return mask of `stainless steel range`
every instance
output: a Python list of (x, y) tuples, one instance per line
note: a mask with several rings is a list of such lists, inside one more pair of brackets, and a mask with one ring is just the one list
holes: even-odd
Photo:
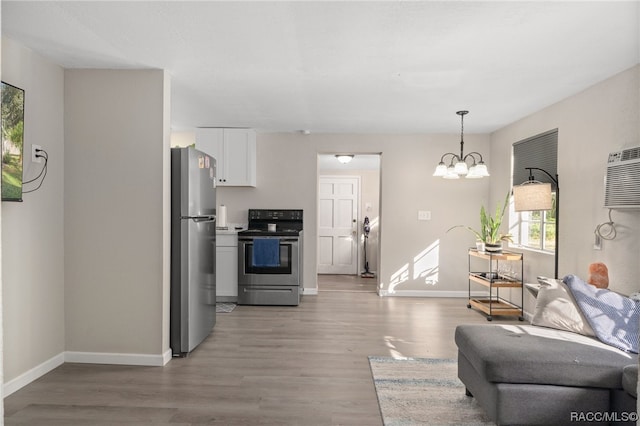
[(248, 229), (238, 233), (238, 304), (249, 305), (287, 305), (294, 306), (299, 304), (302, 290), (303, 262), (302, 250), (303, 242), (303, 210), (282, 210), (250, 209), (248, 213)]

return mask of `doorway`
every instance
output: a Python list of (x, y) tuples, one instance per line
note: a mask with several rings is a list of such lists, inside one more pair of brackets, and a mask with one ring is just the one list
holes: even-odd
[(330, 175), (320, 175), (318, 185), (318, 273), (322, 274), (345, 275), (357, 275), (359, 266), (358, 257), (359, 249), (357, 228), (359, 213), (361, 176), (353, 175), (338, 176)]
[[(352, 159), (349, 163), (342, 163), (336, 158), (337, 154), (318, 154), (317, 194), (318, 234), (318, 291), (343, 291), (354, 288), (353, 284), (374, 292), (378, 287), (380, 208), (381, 154), (377, 153), (349, 154)], [(365, 222), (367, 222), (368, 233), (365, 232)]]

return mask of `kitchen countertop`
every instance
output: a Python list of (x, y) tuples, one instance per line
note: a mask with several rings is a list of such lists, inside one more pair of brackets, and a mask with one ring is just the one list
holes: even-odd
[[(228, 229), (216, 229), (216, 233), (219, 235), (233, 235), (238, 233), (239, 231), (248, 229), (247, 228), (247, 224), (242, 224), (228, 223)], [(236, 227), (242, 228), (240, 229), (236, 229)]]

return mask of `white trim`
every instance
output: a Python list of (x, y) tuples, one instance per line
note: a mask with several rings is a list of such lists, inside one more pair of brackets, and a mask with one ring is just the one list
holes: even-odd
[(303, 287), (302, 290), (302, 294), (305, 295), (318, 295), (318, 289), (317, 287), (313, 288), (307, 288)]
[(525, 251), (529, 251), (529, 252), (542, 254), (544, 255), (555, 256), (555, 251), (554, 251), (539, 249), (515, 243), (509, 243), (508, 246), (511, 249), (521, 250)]
[[(391, 293), (387, 290), (380, 290), (379, 296), (384, 297), (412, 297), (435, 298), (468, 298), (469, 296), (468, 291), (437, 291), (415, 290), (401, 290)], [(471, 292), (471, 297), (487, 297), (489, 293), (478, 291), (474, 292)], [(533, 316), (531, 312), (524, 311), (524, 316), (525, 320), (531, 323)]]
[(171, 349), (168, 349), (163, 355), (163, 366), (167, 364), (171, 359), (172, 361), (172, 353)]
[(64, 363), (65, 359), (65, 353), (60, 353), (13, 379), (3, 385), (3, 399), (27, 385), (48, 373)]
[[(378, 294), (382, 297), (413, 297), (436, 298), (469, 298), (469, 291), (440, 291), (418, 290), (400, 290), (392, 292), (388, 290), (380, 290)], [(488, 296), (488, 293), (484, 292), (472, 292), (471, 297), (484, 297)]]
[(168, 356), (167, 352), (160, 355), (142, 354), (103, 353), (85, 352), (65, 352), (64, 357), (65, 362), (79, 363), (102, 364), (129, 365), (152, 366), (164, 366), (168, 361), (166, 360)]
[(153, 366), (165, 366), (172, 358), (172, 351), (169, 349), (161, 355), (133, 354), (97, 353), (83, 352), (64, 352), (57, 355), (4, 384), (3, 387), (3, 399), (24, 387), (58, 367), (66, 362), (75, 363), (107, 364), (126, 365)]

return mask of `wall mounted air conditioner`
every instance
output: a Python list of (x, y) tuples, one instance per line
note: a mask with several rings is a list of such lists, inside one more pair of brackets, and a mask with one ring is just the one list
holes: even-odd
[(616, 152), (609, 153), (605, 183), (605, 207), (614, 209), (631, 208), (640, 208), (640, 147), (635, 147)]

